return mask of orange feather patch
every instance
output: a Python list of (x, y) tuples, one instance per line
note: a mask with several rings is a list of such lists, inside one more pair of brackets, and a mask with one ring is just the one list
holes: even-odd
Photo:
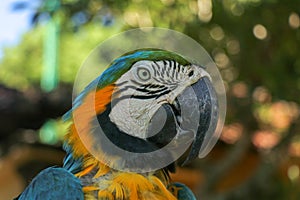
[(97, 172), (96, 176), (99, 176), (105, 174), (109, 171), (109, 167), (100, 162), (91, 155), (88, 150), (93, 145), (91, 136), (90, 132), (91, 128), (91, 123), (92, 119), (94, 119), (96, 115), (101, 113), (105, 110), (107, 105), (111, 102), (111, 97), (114, 90), (114, 85), (110, 85), (106, 87), (90, 93), (84, 98), (82, 104), (77, 108), (73, 112), (73, 122), (70, 127), (69, 131), (65, 138), (69, 145), (72, 146), (73, 154), (75, 158), (83, 157), (83, 170), (76, 175), (80, 177), (88, 173), (97, 167), (99, 171)]

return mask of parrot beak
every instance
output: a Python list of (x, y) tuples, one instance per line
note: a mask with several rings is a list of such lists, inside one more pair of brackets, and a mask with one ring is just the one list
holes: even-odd
[(206, 148), (203, 144), (207, 144), (210, 139), (211, 135), (207, 133), (215, 132), (217, 126), (218, 116), (218, 103), (216, 93), (212, 85), (211, 79), (207, 73), (208, 76), (204, 76), (195, 83), (186, 89), (177, 97), (176, 101), (179, 101), (180, 106), (180, 110), (181, 120), (179, 125), (181, 129), (189, 132), (193, 132), (194, 137), (187, 156), (185, 160), (182, 165), (184, 165), (195, 159), (200, 153), (200, 152)]
[[(216, 130), (219, 116), (219, 109), (217, 95), (211, 81), (211, 77), (202, 67), (200, 70), (202, 75), (201, 78), (191, 85), (186, 88), (182, 93), (177, 96), (172, 104), (163, 104), (161, 108), (156, 112), (153, 118), (153, 123), (150, 123), (150, 132), (154, 132), (155, 127), (162, 121), (164, 121), (163, 113), (166, 113), (166, 122), (160, 132), (156, 135), (148, 138), (148, 141), (153, 141), (154, 144), (160, 148), (171, 142), (171, 140), (175, 137), (177, 141), (178, 147), (182, 147), (189, 143), (190, 145), (189, 152), (182, 165), (184, 165), (190, 162), (199, 156), (200, 157), (207, 153), (207, 149), (211, 149), (210, 142)], [(170, 156), (167, 152), (165, 156)]]

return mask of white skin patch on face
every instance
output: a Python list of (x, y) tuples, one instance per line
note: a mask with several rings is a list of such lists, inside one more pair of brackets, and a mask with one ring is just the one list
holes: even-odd
[[(119, 129), (127, 134), (140, 138), (146, 138), (157, 133), (148, 133), (147, 129), (151, 119), (163, 103), (168, 103), (172, 104), (177, 96), (183, 92), (186, 88), (197, 81), (203, 76), (209, 75), (204, 70), (197, 66), (182, 66), (174, 61), (149, 61), (145, 60), (136, 62), (131, 68), (131, 69), (120, 77), (116, 83), (116, 89), (113, 94), (112, 99), (113, 101), (111, 113), (109, 115), (110, 119)], [(160, 124), (163, 128), (164, 121)], [(161, 130), (158, 126), (157, 131)]]

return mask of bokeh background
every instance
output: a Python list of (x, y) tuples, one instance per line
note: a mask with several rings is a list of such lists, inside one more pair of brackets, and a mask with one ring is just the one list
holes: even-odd
[(226, 123), (220, 139), (214, 149), (206, 158), (197, 160), (189, 165), (178, 169), (176, 174), (172, 174), (173, 180), (183, 182), (193, 189), (200, 199), (218, 199), (233, 200), (238, 199), (281, 200), (300, 199), (300, 121), (299, 117), (300, 89), (300, 0), (152, 0), (1, 0), (0, 5), (0, 162), (0, 200), (6, 200), (17, 196), (37, 173), (47, 166), (56, 165), (60, 166), (64, 155), (61, 146), (63, 136), (67, 127), (60, 119), (61, 115), (71, 107), (72, 86), (77, 70), (93, 48), (106, 39), (115, 34), (132, 28), (153, 26), (169, 28), (182, 32), (196, 40), (207, 50), (218, 66), (223, 78), (227, 93), (227, 110)]

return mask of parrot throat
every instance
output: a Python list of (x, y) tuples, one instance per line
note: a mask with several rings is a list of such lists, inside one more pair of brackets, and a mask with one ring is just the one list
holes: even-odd
[[(64, 167), (71, 171), (75, 176), (81, 180), (82, 185), (82, 189), (85, 195), (85, 199), (106, 199), (110, 200), (117, 199), (126, 199), (131, 200), (142, 199), (146, 200), (159, 199), (163, 200), (164, 199), (176, 200), (177, 199), (174, 195), (173, 190), (168, 190), (168, 185), (170, 184), (170, 180), (167, 169), (163, 169), (152, 173), (146, 173), (142, 174), (118, 171), (110, 168), (92, 156), (85, 148), (81, 141), (74, 125), (72, 124), (69, 132), (66, 136), (67, 142), (65, 145), (65, 150), (67, 151), (67, 155), (65, 159)], [(73, 166), (77, 166), (77, 169), (67, 168), (68, 164), (65, 162), (73, 163)]]
[[(162, 129), (156, 135), (143, 139), (127, 134), (122, 131), (110, 120), (109, 115), (111, 109), (111, 105), (107, 105), (107, 109), (102, 113), (97, 116), (98, 123), (99, 123), (106, 137), (108, 137), (110, 141), (120, 148), (124, 150), (136, 153), (146, 153), (154, 151), (159, 149), (166, 145), (175, 137), (176, 133), (175, 119), (174, 114), (171, 107), (166, 104), (163, 104), (153, 118), (159, 118), (159, 115), (163, 112), (159, 112), (162, 110), (166, 111), (167, 115), (167, 119)], [(149, 127), (150, 131), (151, 131), (151, 126)], [(101, 144), (104, 146), (106, 144)]]
[[(103, 134), (103, 137), (107, 137), (113, 144), (126, 151), (137, 153), (145, 153), (157, 150), (161, 148), (170, 142), (176, 134), (176, 126), (174, 126), (175, 122), (175, 116), (171, 107), (167, 104), (163, 104), (155, 115), (154, 117), (159, 119), (159, 115), (162, 113), (161, 110), (164, 110), (167, 115), (167, 119), (164, 127), (160, 131), (159, 133), (153, 136), (149, 137), (145, 139), (138, 138), (127, 134), (118, 129), (118, 128), (114, 123), (110, 121), (109, 116), (111, 109), (111, 105), (107, 105), (107, 109), (102, 113), (97, 116), (97, 120), (103, 131), (101, 134)], [(162, 170), (174, 173), (175, 171), (175, 163), (171, 163)], [(100, 140), (101, 147), (105, 149), (106, 143)], [(172, 156), (169, 152), (164, 152), (164, 156)], [(132, 162), (135, 158), (130, 159)], [(104, 153), (109, 154), (109, 151)], [(115, 156), (114, 154), (110, 156)]]

